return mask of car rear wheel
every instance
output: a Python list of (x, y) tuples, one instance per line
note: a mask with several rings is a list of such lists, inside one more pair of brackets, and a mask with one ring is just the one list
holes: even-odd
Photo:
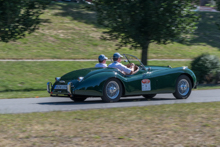
[(110, 79), (107, 81), (106, 82), (103, 89), (103, 96), (101, 97), (104, 102), (115, 102), (119, 101), (120, 98), (122, 94), (122, 86), (121, 82), (117, 79)]
[(152, 98), (156, 96), (156, 94), (145, 94), (147, 95), (142, 95), (143, 97), (148, 98)]
[(174, 94), (173, 92), (174, 97), (177, 99), (186, 99), (190, 96), (192, 88), (192, 83), (188, 76), (184, 75), (181, 75), (178, 79), (176, 85), (176, 89)]
[(86, 100), (88, 98), (84, 96), (77, 96), (73, 95), (69, 97), (71, 98), (70, 99), (74, 101), (75, 102), (82, 102)]

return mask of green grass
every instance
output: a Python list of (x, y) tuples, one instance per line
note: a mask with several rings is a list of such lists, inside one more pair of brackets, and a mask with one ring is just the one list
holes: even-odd
[(213, 85), (199, 86), (196, 88), (199, 90), (203, 90), (216, 89), (220, 89), (219, 83), (218, 85)]
[[(111, 57), (116, 50), (115, 44), (118, 42), (99, 40), (101, 33), (107, 29), (100, 26), (96, 23), (96, 16), (95, 12), (89, 10), (83, 9), (83, 6), (75, 3), (54, 3), (49, 7), (41, 17), (44, 21), (40, 27), (40, 29), (24, 38), (15, 42), (5, 43), (0, 42), (0, 59), (41, 59), (45, 58), (70, 59), (96, 59), (100, 53)], [(183, 44), (175, 42), (173, 44), (165, 45), (158, 45), (154, 43), (150, 44), (149, 53), (149, 58), (193, 58), (201, 54), (206, 52), (220, 56), (219, 47), (220, 49), (220, 30), (217, 30), (215, 23), (220, 16), (220, 13), (200, 12), (202, 16), (201, 22), (199, 23), (198, 28), (194, 35), (192, 40), (187, 44)], [(126, 53), (135, 55), (139, 57), (141, 53), (140, 50), (131, 50), (127, 47), (126, 47), (119, 50), (120, 53)]]
[(5, 114), (0, 115), (0, 124), (1, 128), (0, 135), (0, 146), (20, 146), (24, 147), (31, 146), (81, 146), (85, 147), (92, 146), (106, 146), (110, 147), (115, 146), (126, 146), (130, 147), (137, 146), (189, 146), (187, 147), (198, 146), (217, 147), (220, 143), (220, 118), (218, 117), (220, 112), (220, 102), (216, 102), (214, 103), (201, 103), (179, 104), (152, 106), (108, 109), (96, 110), (87, 110), (67, 112), (32, 113), (28, 114)]

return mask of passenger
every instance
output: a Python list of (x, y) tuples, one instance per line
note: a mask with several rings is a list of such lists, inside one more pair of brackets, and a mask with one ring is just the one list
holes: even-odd
[(120, 63), (121, 62), (121, 58), (124, 56), (120, 55), (120, 53), (115, 53), (113, 56), (113, 60), (114, 62), (110, 64), (109, 65), (108, 67), (112, 68), (116, 68), (125, 73), (126, 74), (132, 74), (134, 71), (134, 64), (132, 63), (129, 69), (127, 66), (126, 66)]
[(94, 66), (97, 67), (106, 68), (107, 67), (106, 60), (108, 59), (105, 55), (101, 54), (98, 58), (99, 63), (98, 63)]

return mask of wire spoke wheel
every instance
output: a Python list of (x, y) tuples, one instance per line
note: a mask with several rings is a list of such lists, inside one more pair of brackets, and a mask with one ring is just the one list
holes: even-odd
[(185, 99), (189, 97), (191, 93), (192, 87), (192, 83), (188, 76), (184, 75), (182, 75), (177, 79), (176, 88), (176, 89), (174, 93), (172, 94), (174, 95), (176, 99)]
[(117, 79), (113, 78), (108, 80), (107, 80), (103, 88), (103, 93), (102, 100), (105, 102), (115, 102), (119, 101), (120, 98), (122, 94), (122, 85), (120, 81)]
[(185, 79), (181, 79), (178, 84), (178, 90), (180, 95), (185, 96), (189, 91), (189, 84), (187, 80)]
[(116, 83), (118, 82), (112, 81), (108, 83), (106, 87), (106, 92), (107, 96), (111, 99), (115, 99), (119, 94), (119, 85)]

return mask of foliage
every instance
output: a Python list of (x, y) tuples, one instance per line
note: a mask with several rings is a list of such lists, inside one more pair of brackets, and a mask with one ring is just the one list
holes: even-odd
[(194, 59), (191, 64), (191, 68), (194, 72), (197, 78), (198, 82), (209, 82), (213, 79), (211, 78), (209, 77), (213, 77), (213, 74), (218, 73), (219, 67), (220, 69), (220, 65), (219, 58), (217, 56), (213, 55), (205, 54), (203, 54), (199, 56)]
[[(220, 11), (220, 0), (216, 0), (216, 6), (218, 11)], [(217, 22), (216, 25), (217, 25), (219, 30), (220, 30), (220, 22)], [(218, 19), (219, 19), (219, 18), (218, 17)]]
[(220, 0), (215, 0), (216, 4), (217, 10), (220, 11)]
[(151, 42), (155, 42), (159, 44), (167, 44), (171, 42), (179, 40), (183, 41), (189, 38), (189, 34), (192, 34), (196, 28), (198, 17), (192, 9), (195, 9), (192, 4), (193, 0), (184, 0), (180, 1), (172, 0), (125, 0), (96, 0), (95, 2), (98, 19), (99, 23), (109, 28), (109, 30), (104, 33), (108, 36), (104, 36), (103, 39), (112, 40), (120, 40), (118, 45), (120, 49), (122, 46), (131, 45), (131, 48), (142, 49), (142, 62), (146, 65), (148, 47)]
[(16, 39), (24, 37), (26, 32), (30, 33), (34, 31), (38, 26), (40, 22), (39, 16), (43, 13), (44, 8), (50, 3), (50, 0), (0, 0), (0, 41), (8, 42), (9, 40)]
[[(0, 42), (0, 58), (3, 59), (66, 59), (96, 59), (98, 55), (103, 54), (110, 58), (114, 54), (117, 42), (100, 40), (100, 37), (106, 29), (97, 24), (96, 17), (96, 13), (88, 10), (84, 8), (84, 4), (72, 3), (61, 3), (55, 2), (50, 4), (40, 17), (43, 20), (50, 20), (41, 24), (40, 28), (31, 34), (27, 34), (25, 38), (20, 39), (15, 42), (12, 41), (8, 43)], [(204, 12), (197, 12), (202, 16), (197, 29), (193, 36), (195, 37), (188, 44), (175, 42), (167, 45), (161, 45), (154, 43), (150, 43), (149, 58), (152, 59), (189, 59), (194, 58), (202, 54), (207, 52), (211, 54), (214, 54), (220, 57), (220, 36), (215, 23), (220, 15), (220, 13)], [(134, 55), (141, 59), (141, 50), (131, 50), (127, 47), (123, 47), (120, 51), (120, 53), (125, 53)]]

